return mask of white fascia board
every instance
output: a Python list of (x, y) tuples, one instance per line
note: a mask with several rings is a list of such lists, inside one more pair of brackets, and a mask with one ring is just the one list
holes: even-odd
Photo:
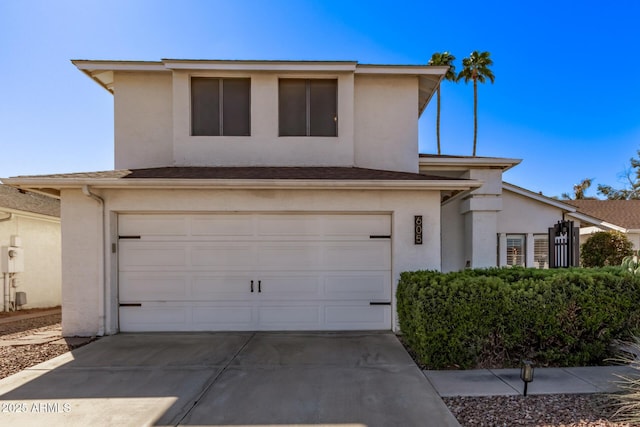
[(271, 180), (267, 179), (263, 180), (255, 179), (248, 180), (232, 179), (108, 179), (92, 179), (78, 178), (45, 180), (34, 178), (13, 178), (2, 180), (5, 184), (31, 191), (35, 189), (62, 189), (79, 188), (86, 185), (98, 189), (128, 189), (141, 188), (148, 189), (153, 188), (160, 189), (180, 188), (203, 189), (297, 189), (301, 190), (310, 189), (359, 189), (382, 190), (466, 190), (480, 187), (483, 182), (476, 180), (362, 180), (295, 180), (291, 179)]
[(475, 168), (500, 168), (505, 171), (521, 163), (523, 159), (484, 157), (469, 157), (462, 156), (458, 157), (419, 157), (419, 167), (428, 167), (428, 170), (452, 170), (452, 168), (460, 170), (465, 170)]
[(60, 223), (60, 218), (55, 216), (46, 215), (33, 212), (26, 211), (15, 209), (8, 208), (4, 207), (0, 207), (0, 213), (6, 213), (28, 218)]
[(627, 233), (628, 231), (626, 228), (601, 220), (597, 218), (586, 215), (576, 211), (577, 212), (572, 212), (567, 214), (567, 215), (580, 221), (588, 223), (600, 228), (605, 228), (605, 229), (618, 231), (623, 233)]
[(202, 70), (225, 71), (287, 71), (320, 72), (353, 72), (356, 68), (356, 62), (319, 62), (255, 61), (208, 61), (204, 60), (200, 61), (196, 60), (163, 60), (165, 68), (171, 70)]
[(358, 64), (355, 69), (355, 74), (375, 74), (382, 75), (380, 74), (403, 75), (434, 75), (438, 76), (446, 74), (449, 68), (445, 66), (411, 65), (380, 65)]
[(72, 60), (71, 62), (79, 69), (85, 71), (95, 71), (99, 70), (112, 71), (168, 71), (162, 62), (154, 61), (111, 61), (89, 60)]
[(520, 195), (540, 202), (549, 205), (566, 211), (570, 213), (576, 212), (578, 210), (573, 206), (565, 203), (533, 192), (511, 184), (503, 182), (503, 189)]

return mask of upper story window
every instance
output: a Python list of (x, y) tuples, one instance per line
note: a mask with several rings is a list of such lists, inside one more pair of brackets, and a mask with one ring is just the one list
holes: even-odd
[(279, 79), (279, 136), (337, 136), (337, 79)]
[(196, 136), (250, 136), (250, 78), (207, 78), (193, 77), (191, 81), (191, 135)]

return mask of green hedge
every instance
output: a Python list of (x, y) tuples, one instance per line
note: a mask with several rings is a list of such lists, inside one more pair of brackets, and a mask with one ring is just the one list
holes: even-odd
[(597, 269), (546, 270), (512, 268), (504, 269), (469, 270), (445, 274), (433, 271), (402, 272), (397, 292), (397, 301), (399, 321), (404, 340), (423, 365), (433, 369), (460, 367), (465, 368), (499, 366), (517, 366), (522, 359), (533, 359), (538, 366), (575, 366), (600, 364), (613, 355), (612, 341), (616, 339), (627, 339), (638, 330), (640, 323), (640, 277), (628, 274), (618, 268)]

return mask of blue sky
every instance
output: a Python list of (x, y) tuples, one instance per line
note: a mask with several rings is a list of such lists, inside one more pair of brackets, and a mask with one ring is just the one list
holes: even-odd
[[(425, 64), (435, 51), (451, 51), (460, 60), (474, 50), (491, 51), (496, 82), (479, 86), (478, 155), (521, 158), (523, 163), (505, 174), (505, 180), (549, 196), (571, 191), (574, 184), (587, 177), (597, 183), (621, 186), (620, 176), (640, 147), (640, 81), (635, 74), (640, 67), (639, 45), (640, 2), (634, 0), (505, 2), (501, 1), (305, 1), (301, 0), (161, 1), (113, 0), (108, 2), (0, 0), (0, 77), (4, 85), (0, 93), (0, 176), (103, 170), (113, 169), (113, 97), (72, 66), (70, 59), (158, 60), (162, 58), (199, 59), (283, 59), (356, 60), (362, 63)], [(473, 138), (473, 85), (443, 83), (441, 134), (443, 154), (471, 154)], [(435, 153), (435, 98), (420, 119), (420, 151)], [(595, 196), (595, 184), (587, 194)]]

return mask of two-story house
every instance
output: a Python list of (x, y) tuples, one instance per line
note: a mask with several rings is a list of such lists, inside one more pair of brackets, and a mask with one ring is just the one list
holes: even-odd
[[(63, 334), (68, 335), (112, 334), (121, 331), (282, 330), (396, 330), (395, 289), (401, 271), (443, 268), (443, 242), (455, 241), (458, 264), (476, 267), (495, 265), (495, 252), (486, 250), (487, 239), (496, 239), (496, 212), (500, 209), (501, 172), (519, 162), (511, 159), (418, 156), (418, 120), (445, 73), (447, 67), (371, 65), (346, 62), (164, 60), (155, 62), (77, 60), (72, 63), (115, 96), (115, 171), (5, 178), (4, 183), (60, 197), (62, 206)], [(454, 215), (461, 217), (443, 230), (441, 199), (467, 191)], [(488, 180), (494, 183), (470, 194)]]

